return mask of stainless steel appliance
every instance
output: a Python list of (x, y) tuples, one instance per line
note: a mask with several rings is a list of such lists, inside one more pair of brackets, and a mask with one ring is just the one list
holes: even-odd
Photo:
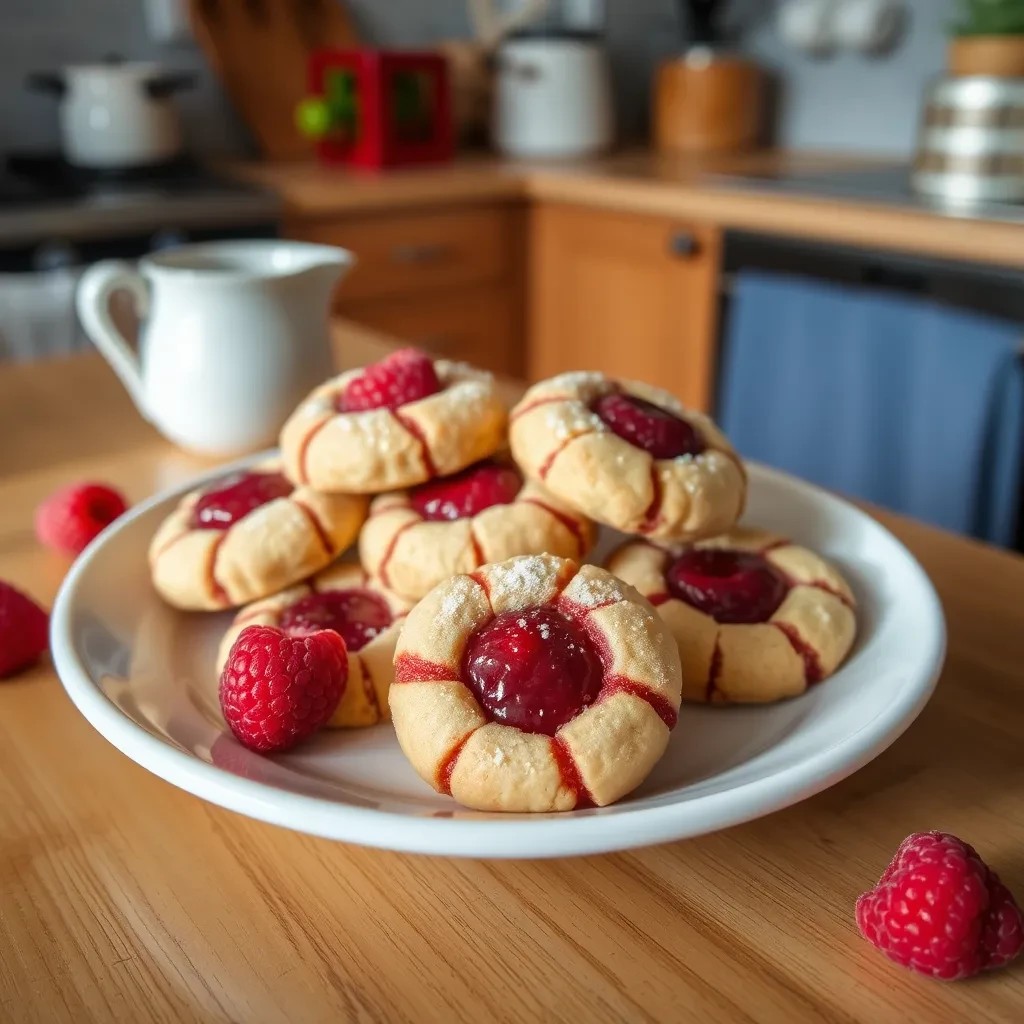
[(924, 195), (912, 188), (910, 167), (887, 165), (813, 172), (772, 169), (747, 173), (717, 173), (708, 176), (711, 182), (748, 191), (805, 195), (812, 197), (860, 200), (906, 208), (922, 209), (939, 215), (1024, 223), (1024, 203), (984, 201), (969, 204), (945, 201), (941, 197)]
[(232, 181), (186, 160), (149, 171), (120, 174), (82, 172), (57, 157), (10, 157), (0, 176), (0, 360), (22, 361), (71, 352), (88, 345), (74, 311), (74, 293), (82, 268), (104, 257), (132, 260), (164, 247), (188, 241), (277, 236), (281, 202), (272, 193)]

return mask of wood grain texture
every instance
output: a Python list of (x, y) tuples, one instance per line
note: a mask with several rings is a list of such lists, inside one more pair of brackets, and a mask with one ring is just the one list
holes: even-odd
[(370, 177), (307, 164), (233, 165), (234, 173), (278, 190), (291, 214), (314, 219), (354, 212), (511, 198), (548, 201), (692, 220), (727, 228), (1008, 267), (1024, 267), (1021, 225), (973, 219), (940, 217), (923, 210), (867, 202), (789, 194), (759, 194), (709, 179), (707, 173), (754, 171), (783, 166), (795, 172), (879, 165), (875, 162), (846, 157), (768, 152), (726, 157), (692, 157), (634, 152), (597, 160), (546, 164), (516, 163), (476, 157), (459, 160), (447, 167), (397, 171)]
[(763, 112), (762, 93), (762, 72), (756, 64), (741, 57), (724, 55), (707, 62), (689, 60), (685, 57), (665, 60), (657, 67), (652, 104), (653, 134), (657, 147), (662, 150), (704, 153), (747, 150), (756, 144)]
[[(950, 621), (950, 657), (935, 697), (903, 739), (861, 772), (803, 804), (724, 833), (620, 855), (551, 862), (486, 863), (380, 853), (292, 834), (203, 803), (148, 774), (108, 745), (74, 710), (47, 663), (0, 685), (0, 1018), (5, 1024), (128, 1021), (302, 1022), (659, 1021), (904, 1024), (1018, 1022), (1024, 1015), (1024, 963), (973, 982), (945, 984), (918, 979), (891, 965), (858, 938), (852, 922), (853, 899), (879, 872), (900, 839), (913, 829), (943, 827), (972, 840), (1016, 891), (1024, 894), (1024, 679), (1024, 560), (891, 516), (880, 516), (915, 552), (937, 583)], [(202, 466), (162, 442), (131, 410), (115, 379), (93, 356), (29, 368), (0, 369), (0, 575), (50, 602), (67, 564), (35, 546), (30, 523), (35, 504), (59, 482), (82, 477), (110, 479), (136, 500)], [(351, 328), (338, 341), (343, 361), (351, 365), (381, 354), (383, 344)]]
[(320, 221), (290, 220), (283, 225), (286, 237), (349, 248), (356, 254), (357, 263), (345, 279), (336, 296), (336, 307), (343, 308), (352, 303), (389, 296), (429, 295), (439, 289), (473, 285), (512, 277), (515, 271), (516, 235), (520, 211), (510, 204), (493, 204), (401, 212)]
[(334, 0), (187, 0), (193, 34), (236, 108), (256, 138), (264, 157), (276, 160), (308, 159), (313, 145), (301, 135), (296, 125), (295, 106), (308, 95), (308, 62), (311, 52), (320, 48), (350, 48), (359, 44), (350, 18), (342, 5)]
[(533, 209), (530, 235), (528, 376), (535, 380), (569, 370), (596, 369), (616, 377), (641, 380), (667, 388), (694, 409), (709, 410), (712, 398), (718, 305), (717, 286), (720, 255), (720, 232), (707, 224), (543, 202)]

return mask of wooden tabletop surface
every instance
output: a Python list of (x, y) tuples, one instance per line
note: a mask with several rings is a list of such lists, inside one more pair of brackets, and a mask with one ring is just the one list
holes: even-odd
[[(888, 963), (857, 936), (852, 917), (855, 896), (872, 883), (904, 834), (929, 827), (950, 830), (972, 842), (1022, 897), (1024, 887), (1024, 560), (891, 516), (882, 516), (935, 580), (949, 618), (949, 660), (935, 696), (920, 718), (892, 748), (854, 776), (800, 805), (719, 834), (624, 854), (545, 862), (482, 862), (435, 859), (362, 849), (290, 833), (206, 804), (145, 772), (102, 739), (74, 709), (47, 663), (0, 684), (0, 1022), (162, 1021), (271, 1022), (513, 1021), (888, 1022), (1019, 1022), (1024, 1019), (1024, 963), (968, 983), (943, 983), (918, 978)], [(139, 419), (109, 371), (93, 356), (28, 368), (0, 368), (0, 575), (50, 604), (67, 563), (36, 546), (31, 523), (34, 506), (58, 484), (82, 478), (110, 480), (136, 500), (198, 468), (197, 461), (175, 452)], [(341, 340), (344, 361), (359, 362), (380, 352), (380, 343), (349, 334)]]

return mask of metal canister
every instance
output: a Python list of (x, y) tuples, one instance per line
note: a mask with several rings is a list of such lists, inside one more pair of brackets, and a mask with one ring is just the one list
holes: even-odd
[(925, 103), (912, 176), (913, 187), (920, 193), (948, 202), (963, 203), (1024, 201), (1024, 80), (979, 76), (941, 78), (932, 85)]

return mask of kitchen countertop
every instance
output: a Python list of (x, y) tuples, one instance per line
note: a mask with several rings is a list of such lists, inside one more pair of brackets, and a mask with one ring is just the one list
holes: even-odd
[[(153, 1021), (524, 1021), (871, 1022), (1018, 1022), (1024, 1010), (1024, 963), (966, 984), (922, 980), (890, 964), (858, 937), (852, 919), (855, 895), (873, 882), (905, 833), (919, 829), (946, 828), (973, 842), (1017, 894), (1024, 895), (1024, 606), (1024, 560), (891, 515), (879, 515), (933, 576), (949, 617), (949, 658), (936, 694), (919, 719), (893, 747), (852, 777), (800, 805), (716, 835), (617, 855), (548, 862), (475, 862), (390, 854), (294, 834), (211, 806), (150, 775), (105, 742), (73, 708), (47, 662), (0, 686), (0, 1018), (14, 1022)], [(78, 478), (108, 480), (138, 500), (204, 465), (175, 450), (142, 421), (105, 363), (91, 355), (36, 366), (0, 367), (0, 575), (50, 604), (67, 565), (34, 542), (32, 509), (56, 486)], [(337, 337), (342, 363), (360, 363), (386, 350), (384, 339), (348, 326)]]
[(796, 171), (886, 166), (878, 162), (842, 156), (769, 152), (705, 161), (646, 152), (629, 152), (597, 160), (559, 163), (513, 162), (485, 157), (463, 157), (443, 167), (389, 171), (378, 175), (357, 174), (314, 164), (244, 164), (232, 166), (238, 176), (273, 187), (282, 197), (289, 217), (324, 218), (412, 207), (521, 199), (567, 202), (713, 223), (728, 228), (1007, 267), (1024, 267), (1024, 225), (950, 217), (917, 208), (857, 200), (763, 191), (714, 178), (716, 174), (735, 175), (783, 166)]

